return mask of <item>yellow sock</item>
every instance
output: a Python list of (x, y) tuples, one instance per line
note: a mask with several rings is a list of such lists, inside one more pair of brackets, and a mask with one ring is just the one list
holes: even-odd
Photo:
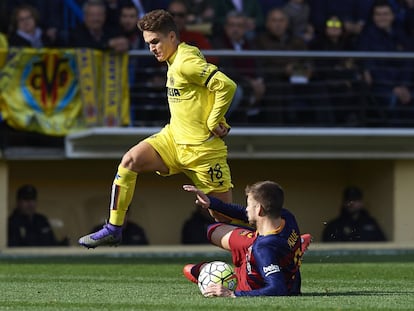
[(137, 173), (123, 167), (119, 164), (117, 173), (113, 183), (111, 195), (110, 210), (110, 214), (109, 223), (115, 225), (122, 226), (124, 222), (125, 216), (132, 199), (134, 193), (137, 176)]

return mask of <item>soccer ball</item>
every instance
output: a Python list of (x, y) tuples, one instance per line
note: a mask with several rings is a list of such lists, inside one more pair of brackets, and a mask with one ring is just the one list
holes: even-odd
[(201, 270), (198, 279), (198, 287), (203, 295), (208, 285), (213, 283), (217, 284), (221, 284), (227, 288), (231, 290), (235, 290), (237, 286), (237, 279), (233, 267), (226, 263), (221, 261), (214, 261), (206, 264)]

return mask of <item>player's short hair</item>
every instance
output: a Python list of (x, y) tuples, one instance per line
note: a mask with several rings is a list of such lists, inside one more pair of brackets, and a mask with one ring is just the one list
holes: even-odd
[(166, 35), (172, 31), (178, 36), (178, 31), (172, 15), (168, 11), (161, 9), (151, 11), (143, 16), (138, 22), (138, 26), (139, 30), (143, 31), (158, 32)]
[(260, 181), (250, 185), (246, 186), (245, 191), (246, 195), (250, 195), (255, 200), (261, 204), (266, 215), (275, 218), (280, 216), (283, 207), (284, 201), (284, 192), (280, 185), (275, 182), (271, 181)]

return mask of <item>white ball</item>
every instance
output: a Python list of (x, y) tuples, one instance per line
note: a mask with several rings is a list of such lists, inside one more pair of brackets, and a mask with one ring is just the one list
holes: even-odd
[(210, 283), (220, 284), (233, 291), (237, 288), (237, 279), (232, 266), (224, 262), (220, 261), (214, 261), (204, 265), (200, 272), (198, 279), (198, 286), (202, 294), (204, 294), (206, 288)]

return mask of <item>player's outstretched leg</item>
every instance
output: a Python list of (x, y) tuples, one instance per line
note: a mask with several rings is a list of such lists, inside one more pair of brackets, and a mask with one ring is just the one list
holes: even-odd
[(105, 225), (102, 229), (94, 233), (81, 237), (78, 242), (79, 244), (88, 248), (94, 248), (100, 246), (115, 246), (120, 244), (122, 235), (122, 226), (125, 220), (126, 214), (134, 192), (137, 177), (137, 173), (119, 165), (112, 187), (110, 209), (109, 223)]
[(203, 267), (206, 262), (200, 262), (202, 263), (194, 264), (188, 264), (183, 267), (183, 273), (186, 278), (190, 281), (196, 284), (198, 283), (198, 277), (200, 273), (201, 268)]
[(302, 234), (301, 237), (302, 246), (301, 248), (303, 255), (306, 252), (309, 246), (313, 239), (312, 235), (310, 234)]
[(102, 229), (94, 233), (81, 237), (78, 242), (79, 244), (88, 248), (94, 248), (98, 246), (116, 246), (120, 244), (122, 239), (122, 226), (115, 226), (111, 224), (105, 224)]

